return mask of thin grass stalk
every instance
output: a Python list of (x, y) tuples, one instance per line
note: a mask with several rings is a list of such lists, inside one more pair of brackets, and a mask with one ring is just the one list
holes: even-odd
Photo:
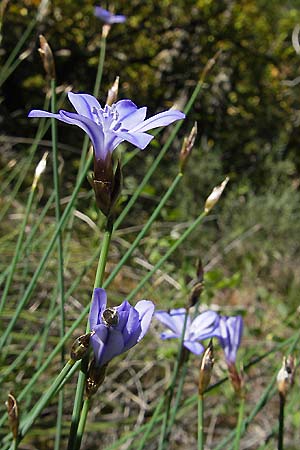
[(179, 173), (173, 181), (171, 185), (165, 193), (161, 200), (151, 215), (147, 222), (125, 254), (123, 256), (116, 266), (107, 279), (104, 284), (105, 287), (109, 285), (119, 272), (124, 265), (128, 259), (132, 254), (140, 242), (146, 234), (159, 214), (161, 210), (164, 206), (173, 193), (182, 178), (183, 174)]
[(0, 72), (0, 88), (4, 82), (7, 78), (6, 73), (9, 72), (8, 77), (11, 73), (11, 71), (9, 71), (9, 69), (17, 55), (25, 43), (27, 39), (33, 30), (36, 24), (37, 20), (37, 16), (35, 16), (29, 23), (26, 29), (22, 34), (16, 45), (10, 54), (3, 66)]
[(239, 450), (240, 448), (240, 441), (242, 434), (243, 421), (245, 408), (245, 396), (243, 395), (240, 400), (239, 409), (238, 420), (236, 428), (236, 433), (234, 445), (234, 450)]
[(179, 346), (179, 350), (177, 354), (176, 362), (174, 367), (173, 374), (171, 381), (166, 393), (166, 407), (163, 420), (160, 437), (158, 450), (162, 450), (165, 448), (168, 428), (168, 424), (171, 404), (174, 392), (175, 386), (178, 376), (180, 368), (182, 362), (183, 352), (184, 351), (183, 346), (184, 339), (187, 323), (189, 314), (189, 310), (187, 307), (184, 320)]
[(136, 287), (136, 288), (131, 291), (127, 298), (129, 300), (133, 298), (146, 283), (151, 277), (162, 265), (176, 250), (204, 219), (207, 214), (203, 211), (198, 217), (186, 230), (181, 236), (169, 249), (165, 254), (156, 264), (144, 277)]
[(278, 441), (277, 446), (278, 450), (283, 450), (284, 448), (283, 441), (284, 443), (284, 420), (285, 400), (285, 396), (281, 393), (279, 393), (279, 408), (278, 427)]
[(180, 402), (184, 383), (187, 372), (187, 370), (188, 366), (187, 361), (185, 361), (182, 368), (179, 381), (176, 395), (174, 405), (172, 409), (172, 412), (167, 432), (167, 435), (169, 435), (172, 429), (175, 422), (176, 417)]
[(94, 96), (97, 97), (99, 96), (100, 89), (102, 78), (103, 71), (105, 58), (106, 50), (106, 37), (102, 35), (101, 37), (100, 46), (100, 51), (99, 55), (97, 71), (95, 83), (93, 93)]
[(154, 413), (151, 418), (148, 424), (147, 425), (140, 442), (137, 448), (137, 450), (143, 450), (145, 445), (146, 444), (152, 430), (156, 423), (162, 407), (165, 401), (165, 395), (164, 395), (156, 407)]
[(89, 158), (86, 163), (85, 168), (78, 182), (75, 187), (70, 200), (64, 212), (51, 240), (50, 241), (46, 249), (38, 267), (33, 275), (29, 284), (22, 298), (19, 302), (14, 315), (11, 320), (7, 326), (5, 331), (0, 342), (0, 349), (2, 349), (6, 342), (8, 337), (14, 326), (21, 312), (27, 303), (32, 293), (36, 283), (48, 258), (51, 253), (58, 236), (61, 229), (64, 225), (68, 217), (80, 189), (81, 185), (85, 179), (85, 175), (91, 162), (91, 158)]
[[(76, 443), (78, 434), (78, 429), (82, 407), (85, 384), (88, 365), (88, 356), (82, 359), (81, 368), (78, 378), (76, 392), (74, 402), (70, 432), (68, 446), (68, 450), (74, 450), (76, 447)], [(101, 251), (98, 263), (94, 284), (94, 289), (102, 286), (104, 277), (109, 248), (111, 240), (113, 229), (113, 225), (112, 221), (108, 217), (102, 244)], [(87, 321), (86, 332), (90, 331), (89, 330), (89, 324)], [(84, 430), (79, 430), (80, 434)], [(91, 301), (88, 307), (88, 309), (91, 305)], [(92, 296), (93, 299), (93, 293)]]
[[(60, 337), (62, 338), (65, 333), (65, 314), (64, 307), (65, 303), (64, 280), (64, 262), (62, 238), (62, 230), (60, 229), (57, 240), (58, 256), (58, 272), (57, 276), (58, 282), (58, 289), (60, 309)], [(53, 177), (55, 196), (55, 208), (56, 224), (58, 225), (61, 217), (60, 200), (60, 189), (59, 170), (58, 157), (57, 134), (57, 125), (56, 120), (52, 118), (51, 120), (52, 140), (53, 170)], [(57, 415), (56, 431), (55, 438), (54, 450), (59, 450), (60, 446), (63, 412), (64, 394), (62, 389), (59, 393), (59, 397)], [(51, 80), (51, 112), (55, 114), (57, 109), (56, 94), (56, 81), (53, 77)], [(61, 349), (61, 362), (63, 368), (65, 359), (65, 351), (64, 346)]]
[(7, 277), (0, 303), (0, 314), (3, 310), (4, 309), (10, 287), (13, 280), (14, 275), (16, 267), (20, 257), (21, 249), (27, 223), (30, 215), (34, 197), (35, 191), (37, 186), (34, 182), (31, 187), (27, 203), (24, 217), (18, 237), (16, 246), (15, 251), (11, 265), (11, 269)]
[(85, 428), (86, 423), (89, 410), (90, 406), (90, 398), (86, 398), (83, 404), (82, 410), (81, 412), (80, 419), (76, 436), (76, 439), (74, 447), (75, 450), (79, 450), (80, 448), (83, 435)]
[(199, 450), (203, 450), (204, 448), (204, 395), (199, 393), (198, 398), (198, 423), (198, 429), (197, 427), (198, 433), (198, 442), (197, 449)]

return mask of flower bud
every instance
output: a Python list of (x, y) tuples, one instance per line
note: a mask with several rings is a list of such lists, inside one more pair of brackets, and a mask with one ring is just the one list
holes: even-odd
[(96, 366), (95, 359), (93, 359), (90, 363), (89, 365), (86, 382), (86, 394), (88, 398), (95, 394), (103, 382), (105, 377), (106, 371), (108, 364), (102, 365), (104, 366), (98, 367)]
[(90, 338), (93, 333), (94, 335), (94, 331), (93, 331), (86, 334), (80, 336), (76, 339), (75, 340), (71, 348), (70, 357), (73, 361), (77, 361), (81, 359), (87, 354), (89, 347)]
[(41, 56), (45, 72), (50, 79), (55, 79), (55, 66), (53, 54), (51, 48), (43, 35), (39, 36), (40, 43), (40, 47), (38, 50)]
[(115, 171), (113, 169), (113, 165), (111, 155), (109, 152), (105, 160), (97, 160), (94, 157), (94, 174), (92, 182), (92, 186), (94, 190), (95, 194), (96, 200), (97, 205), (106, 217), (108, 217), (112, 211), (113, 207), (118, 199), (120, 193), (122, 181), (122, 174), (120, 162), (118, 161)]
[(108, 89), (108, 94), (106, 102), (106, 104), (110, 106), (117, 101), (118, 96), (119, 82), (119, 76), (117, 76), (113, 84), (109, 90)]
[(294, 383), (295, 368), (296, 362), (295, 358), (290, 355), (288, 357), (284, 357), (283, 360), (282, 366), (278, 373), (277, 378), (277, 384), (279, 393), (280, 393), (285, 399), (290, 388)]
[(209, 384), (211, 377), (214, 362), (213, 345), (212, 340), (211, 340), (208, 346), (204, 352), (202, 357), (200, 369), (199, 376), (198, 390), (199, 396), (203, 395)]
[(45, 170), (46, 169), (46, 165), (48, 154), (48, 152), (45, 152), (42, 158), (36, 167), (35, 172), (35, 173), (32, 185), (32, 189), (33, 191), (36, 187), (40, 177)]
[(19, 418), (18, 407), (17, 402), (14, 396), (10, 393), (8, 395), (8, 399), (5, 404), (6, 404), (8, 415), (9, 426), (11, 431), (13, 435), (14, 440), (18, 439)]
[(197, 303), (202, 292), (204, 288), (204, 284), (203, 282), (204, 276), (204, 272), (202, 263), (201, 259), (199, 259), (197, 269), (197, 280), (192, 288), (192, 290), (189, 297), (188, 302), (189, 307), (193, 307)]
[(214, 188), (212, 192), (206, 200), (204, 210), (206, 214), (208, 214), (218, 201), (220, 198), (229, 180), (229, 177), (226, 177), (222, 183), (218, 186), (214, 187)]
[(189, 135), (189, 136), (184, 137), (184, 139), (181, 150), (180, 155), (180, 172), (182, 173), (184, 170), (187, 162), (192, 150), (197, 134), (197, 122), (195, 122), (193, 127)]

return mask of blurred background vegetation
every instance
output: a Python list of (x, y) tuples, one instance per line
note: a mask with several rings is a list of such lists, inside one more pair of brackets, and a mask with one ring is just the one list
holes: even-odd
[[(300, 49), (297, 32), (300, 21), (300, 0), (262, 0), (132, 0), (114, 2), (115, 11), (128, 17), (126, 24), (113, 26), (108, 37), (107, 50), (100, 101), (105, 102), (107, 90), (118, 74), (120, 78), (119, 98), (131, 98), (139, 106), (147, 105), (149, 113), (153, 114), (176, 104), (181, 108), (189, 97), (207, 62), (217, 51), (223, 50), (217, 62), (206, 78), (204, 86), (192, 112), (184, 123), (180, 138), (191, 129), (194, 121), (198, 122), (198, 137), (186, 175), (176, 195), (168, 203), (160, 219), (131, 261), (130, 272), (118, 278), (114, 285), (115, 294), (126, 294), (144, 270), (138, 262), (141, 258), (153, 265), (178, 236), (178, 231), (198, 213), (211, 189), (229, 174), (231, 180), (222, 199), (205, 224), (163, 268), (172, 282), (158, 276), (141, 294), (150, 297), (161, 307), (182, 305), (187, 286), (195, 275), (195, 262), (200, 256), (206, 268), (206, 288), (202, 301), (228, 313), (238, 310), (244, 312), (249, 329), (248, 340), (253, 349), (261, 350), (267, 340), (278, 339), (299, 326), (300, 253), (299, 248), (300, 222), (300, 132)], [(74, 92), (92, 92), (97, 67), (102, 24), (93, 15), (94, 1), (55, 0), (51, 2), (27, 41), (24, 57), (16, 69), (2, 86), (0, 102), (1, 151), (0, 162), (2, 169), (11, 161), (20, 161), (29, 148), (27, 140), (33, 138), (37, 126), (26, 118), (30, 109), (43, 107), (44, 95), (48, 87), (37, 50), (39, 34), (44, 34), (52, 47), (56, 61), (59, 92), (71, 87)], [(134, 235), (130, 233), (131, 227), (142, 225), (176, 174), (180, 142), (178, 138), (124, 224), (124, 231), (115, 240), (112, 264), (118, 259)], [(4, 62), (30, 21), (36, 16), (40, 0), (8, 1), (2, 18), (0, 59)], [(76, 128), (59, 125), (60, 154), (64, 162), (62, 191), (66, 199), (71, 190), (81, 150), (82, 132)], [(160, 149), (155, 140), (148, 149), (138, 154), (124, 169), (124, 206)], [(2, 236), (7, 236), (16, 220), (22, 212), (32, 177), (27, 177), (10, 212), (0, 224)], [(73, 271), (89, 253), (89, 232), (79, 226), (73, 246)], [(87, 195), (77, 207), (92, 220), (97, 220), (93, 198)], [(7, 243), (2, 254), (6, 265), (11, 259), (14, 248)], [(0, 204), (3, 208), (13, 187), (12, 182), (3, 193)], [(51, 185), (50, 180), (41, 194), (41, 207)], [(47, 145), (39, 147), (38, 162)], [(164, 130), (161, 137), (162, 143), (170, 131)], [(88, 298), (85, 287), (81, 286), (83, 297)], [(64, 108), (71, 108), (66, 100)]]

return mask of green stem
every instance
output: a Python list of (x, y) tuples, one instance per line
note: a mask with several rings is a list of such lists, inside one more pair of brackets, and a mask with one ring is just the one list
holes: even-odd
[(185, 240), (203, 220), (207, 214), (203, 211), (198, 217), (186, 230), (178, 240), (174, 243), (160, 260), (156, 264), (145, 276), (135, 288), (131, 292), (127, 297), (128, 300), (132, 299), (136, 294), (144, 285), (151, 277), (162, 265), (175, 251)]
[[(55, 208), (56, 224), (58, 225), (61, 217), (60, 202), (60, 189), (59, 170), (58, 157), (57, 134), (57, 124), (56, 119), (51, 118), (52, 139), (53, 171), (53, 179), (55, 195)], [(63, 255), (62, 232), (60, 228), (57, 241), (58, 253), (58, 293), (60, 297), (60, 337), (62, 338), (65, 333), (65, 315), (64, 306), (65, 302), (64, 281), (64, 262)], [(63, 409), (64, 395), (62, 389), (59, 394), (58, 408), (56, 430), (54, 450), (60, 450), (60, 444), (62, 425)], [(56, 91), (56, 80), (51, 78), (51, 112), (55, 114), (57, 110)], [(64, 365), (65, 359), (65, 351), (64, 346), (61, 349), (61, 364)]]
[(202, 395), (198, 395), (198, 446), (198, 450), (203, 450), (204, 448), (204, 396)]
[(86, 398), (83, 404), (79, 423), (76, 437), (75, 446), (75, 450), (79, 450), (81, 445), (82, 438), (84, 431), (88, 413), (89, 412), (90, 404), (90, 399)]
[(21, 247), (23, 240), (26, 227), (31, 210), (33, 202), (36, 185), (33, 185), (30, 191), (26, 207), (25, 214), (21, 227), (18, 238), (13, 259), (11, 264), (11, 268), (8, 274), (1, 299), (0, 308), (0, 313), (2, 312), (5, 306), (6, 301), (7, 297), (13, 278), (16, 267), (19, 260)]
[(35, 18), (31, 20), (26, 29), (19, 39), (18, 40), (16, 45), (10, 54), (3, 66), (0, 72), (0, 87), (4, 82), (7, 78), (7, 77), (6, 73), (10, 74), (12, 72), (9, 70), (17, 54), (21, 49), (35, 26), (37, 21), (36, 16)]
[(106, 37), (102, 36), (101, 38), (100, 47), (100, 51), (99, 55), (97, 71), (95, 83), (93, 92), (93, 96), (98, 97), (99, 95), (100, 88), (102, 79), (103, 70), (105, 58), (106, 48)]
[(183, 365), (183, 367), (181, 371), (180, 378), (177, 391), (175, 400), (174, 405), (172, 409), (172, 412), (167, 432), (167, 435), (169, 435), (174, 424), (176, 418), (177, 410), (178, 410), (183, 388), (184, 383), (187, 372), (188, 365), (186, 360)]
[(240, 441), (242, 433), (243, 422), (245, 406), (245, 397), (243, 396), (240, 400), (239, 410), (237, 427), (236, 428), (236, 435), (234, 445), (234, 450), (239, 450), (240, 448)]
[(283, 450), (284, 448), (283, 444), (284, 438), (284, 416), (285, 400), (285, 396), (280, 393), (279, 394), (279, 418), (278, 441), (278, 450)]
[[(82, 408), (83, 397), (85, 385), (87, 369), (88, 367), (88, 357), (82, 359), (81, 369), (78, 378), (76, 392), (74, 402), (72, 417), (68, 446), (68, 450), (74, 450), (76, 447), (76, 443), (78, 434), (78, 427), (80, 419), (80, 415)], [(112, 234), (113, 230), (113, 226), (112, 222), (109, 218), (107, 221), (106, 228), (104, 235), (97, 269), (94, 284), (94, 289), (98, 287), (102, 286), (105, 272), (105, 268), (110, 244)], [(89, 330), (89, 323), (87, 323), (86, 332), (90, 331)], [(89, 306), (90, 309), (91, 302)]]
[(187, 309), (186, 312), (180, 340), (179, 349), (177, 356), (176, 362), (175, 364), (172, 378), (166, 394), (167, 397), (166, 402), (166, 408), (162, 425), (160, 438), (159, 445), (159, 450), (163, 450), (165, 447), (167, 435), (169, 418), (170, 412), (171, 402), (173, 397), (175, 386), (178, 376), (180, 367), (182, 363), (183, 349), (183, 345), (184, 339), (189, 313), (189, 309)]
[(168, 189), (143, 228), (138, 235), (130, 247), (127, 251), (123, 256), (107, 279), (104, 285), (105, 287), (110, 284), (119, 272), (124, 265), (128, 259), (132, 254), (140, 242), (146, 234), (159, 214), (161, 210), (164, 206), (178, 185), (182, 178), (182, 173), (179, 173), (173, 181), (171, 185)]
[(138, 447), (137, 450), (143, 450), (145, 445), (152, 430), (157, 421), (160, 412), (163, 405), (165, 401), (165, 395), (164, 395), (156, 407), (155, 411), (146, 427), (146, 429), (143, 433), (142, 439), (141, 439)]

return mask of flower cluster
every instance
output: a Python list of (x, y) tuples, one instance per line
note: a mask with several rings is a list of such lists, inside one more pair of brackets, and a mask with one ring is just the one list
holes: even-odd
[[(216, 312), (208, 310), (202, 313), (192, 320), (188, 315), (186, 325), (184, 336), (183, 345), (190, 351), (198, 355), (202, 353), (204, 349), (203, 345), (199, 341), (209, 338), (217, 337), (224, 351), (226, 361), (228, 365), (235, 363), (238, 347), (239, 349), (243, 331), (243, 321), (241, 316), (235, 316), (231, 317), (219, 316)], [(169, 312), (163, 311), (157, 311), (154, 316), (164, 325), (169, 329), (161, 334), (161, 339), (177, 338), (181, 338), (183, 330), (185, 319), (187, 312), (183, 307), (178, 309), (173, 309)]]

